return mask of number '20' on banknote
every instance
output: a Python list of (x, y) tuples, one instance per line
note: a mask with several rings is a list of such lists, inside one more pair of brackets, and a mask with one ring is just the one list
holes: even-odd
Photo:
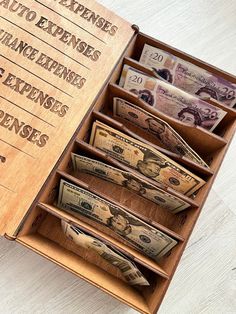
[(121, 207), (119, 207), (108, 201), (99, 197), (95, 194), (90, 192), (75, 185), (67, 182), (65, 180), (61, 179), (57, 206), (61, 209), (73, 213), (78, 213), (100, 224), (105, 226), (110, 230), (114, 232), (123, 239), (130, 245), (139, 251), (155, 260), (157, 260), (168, 252), (179, 243), (169, 236), (134, 216)]
[(128, 65), (124, 65), (123, 72), (120, 81), (120, 86), (129, 91), (135, 94), (143, 100), (149, 105), (161, 112), (186, 124), (193, 126), (198, 126), (212, 132), (216, 127), (220, 123), (227, 113), (223, 110), (196, 97), (170, 84), (156, 78), (148, 76), (148, 75), (133, 68)]
[(185, 201), (171, 194), (166, 191), (152, 185), (136, 175), (131, 173), (111, 166), (102, 162), (83, 156), (72, 153), (72, 160), (75, 171), (86, 173), (90, 175), (95, 176), (123, 187), (135, 193), (144, 198), (149, 200), (163, 208), (169, 210), (175, 214), (186, 209), (191, 206)]
[(236, 104), (236, 85), (225, 79), (202, 68), (184, 60), (176, 56), (161, 49), (145, 44), (140, 59), (140, 63), (156, 70), (157, 74), (170, 83), (179, 88), (193, 95), (203, 98), (212, 98), (226, 106), (234, 107)]

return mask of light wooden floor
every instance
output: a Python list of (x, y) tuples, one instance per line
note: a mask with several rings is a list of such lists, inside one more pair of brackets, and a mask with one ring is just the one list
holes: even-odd
[[(221, 314), (236, 313), (236, 140), (235, 138), (203, 211), (202, 215), (193, 235), (159, 313), (164, 314)], [(142, 31), (197, 57), (235, 74), (236, 70), (236, 0), (138, 0), (134, 1), (116, 0), (99, 0), (103, 4), (112, 9), (125, 18), (140, 26)], [(22, 247), (4, 239), (0, 239), (0, 313), (37, 313), (68, 314), (72, 313), (87, 314), (126, 314), (137, 313), (107, 295), (51, 263)]]

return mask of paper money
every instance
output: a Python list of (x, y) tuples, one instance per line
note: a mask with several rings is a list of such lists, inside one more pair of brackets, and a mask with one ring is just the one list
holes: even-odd
[(177, 213), (191, 206), (186, 202), (175, 196), (146, 182), (142, 179), (130, 173), (108, 165), (99, 161), (82, 156), (72, 153), (72, 159), (75, 171), (83, 172), (91, 175), (96, 176), (105, 180), (116, 184), (122, 186), (155, 203), (164, 208), (169, 210), (173, 213)]
[(185, 157), (202, 166), (209, 168), (209, 167), (201, 158), (184, 140), (170, 125), (163, 120), (143, 109), (120, 98), (113, 98), (113, 116), (121, 118), (127, 120), (131, 122), (142, 129), (150, 133), (156, 137), (167, 149), (183, 157)]
[(86, 190), (65, 181), (61, 179), (58, 202), (58, 207), (65, 210), (79, 213), (107, 227), (125, 240), (132, 246), (139, 251), (155, 260), (156, 260), (163, 256), (173, 248), (178, 242), (167, 235), (142, 221), (122, 208), (115, 205)]
[(179, 192), (190, 196), (201, 187), (205, 184), (205, 181), (170, 159), (160, 152), (152, 148), (152, 147), (126, 135), (98, 121), (94, 122), (90, 139), (90, 144), (106, 153), (115, 159), (116, 159), (141, 173), (145, 176), (165, 185), (170, 187)]
[(147, 75), (125, 64), (120, 82), (120, 86), (129, 91), (137, 95), (148, 104), (161, 112), (182, 122), (192, 126), (198, 126), (208, 130), (212, 132), (225, 116), (226, 112), (206, 102), (195, 96), (191, 95), (184, 91), (170, 84), (156, 78)]
[(116, 251), (110, 248), (104, 243), (98, 239), (87, 234), (81, 230), (77, 227), (71, 225), (63, 221), (61, 221), (63, 231), (68, 238), (72, 240), (76, 244), (86, 249), (94, 251), (96, 253), (109, 263), (118, 268), (127, 282), (131, 285), (136, 285), (149, 286), (148, 282), (144, 276), (139, 270), (136, 265), (120, 252)]
[(177, 87), (193, 95), (196, 95), (202, 98), (210, 97), (227, 106), (234, 107), (236, 104), (236, 85), (195, 65), (158, 48), (153, 47), (147, 44), (145, 44), (140, 60), (141, 63), (151, 68), (156, 69), (158, 75), (159, 75), (167, 81)]

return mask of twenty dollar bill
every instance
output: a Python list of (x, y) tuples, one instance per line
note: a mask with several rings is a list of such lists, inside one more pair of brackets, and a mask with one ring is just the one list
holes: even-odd
[(58, 207), (64, 210), (81, 214), (107, 227), (121, 237), (128, 243), (139, 251), (155, 260), (157, 260), (171, 250), (178, 242), (167, 235), (142, 221), (122, 208), (115, 205), (86, 190), (65, 181), (61, 179), (58, 202)]
[(188, 196), (192, 195), (196, 191), (205, 184), (205, 181), (200, 178), (166, 156), (148, 145), (141, 142), (98, 121), (94, 122), (90, 139), (90, 145), (91, 145), (101, 150), (122, 163), (138, 171), (145, 176), (153, 180), (170, 187), (179, 192)]
[(150, 184), (139, 177), (132, 174), (132, 173), (125, 171), (119, 169), (106, 164), (99, 161), (72, 153), (72, 160), (75, 171), (82, 172), (95, 176), (124, 187), (145, 198), (164, 208), (169, 210), (173, 213), (177, 213), (191, 206), (186, 202), (175, 196), (155, 186)]

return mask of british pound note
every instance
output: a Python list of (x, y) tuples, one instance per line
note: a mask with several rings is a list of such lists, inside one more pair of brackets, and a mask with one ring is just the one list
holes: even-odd
[(236, 104), (236, 85), (200, 67), (195, 65), (161, 49), (145, 44), (140, 59), (140, 63), (156, 70), (157, 74), (173, 85), (193, 95), (196, 95), (203, 98), (212, 98), (226, 106), (234, 107)]
[(206, 102), (195, 96), (191, 95), (184, 91), (170, 84), (156, 78), (147, 75), (125, 64), (120, 81), (120, 86), (129, 91), (135, 94), (149, 105), (161, 112), (186, 124), (193, 126), (198, 126), (212, 132), (222, 120), (225, 116), (226, 112), (219, 108)]

